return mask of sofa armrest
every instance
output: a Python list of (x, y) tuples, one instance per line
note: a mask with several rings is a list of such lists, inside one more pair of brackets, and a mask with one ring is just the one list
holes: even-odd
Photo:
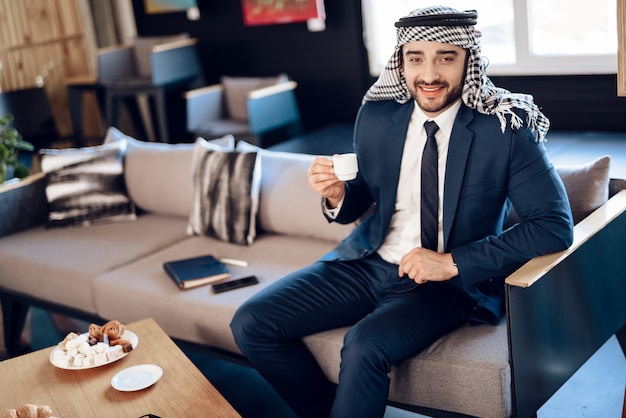
[(248, 123), (250, 132), (256, 134), (261, 134), (268, 131), (300, 122), (300, 116), (295, 93), (295, 89), (298, 83), (290, 81), (251, 91), (248, 96), (247, 103)]
[(187, 38), (185, 39), (180, 39), (161, 43), (153, 46), (150, 53), (157, 53), (179, 48), (190, 46), (194, 46), (198, 43), (196, 38)]
[(48, 205), (45, 193), (45, 173), (38, 173), (27, 177), (16, 183), (0, 186), (0, 238), (42, 223), (46, 221), (48, 212)]
[(289, 91), (294, 91), (298, 84), (294, 81), (285, 82), (257, 89), (248, 92), (248, 99), (256, 100), (276, 94)]
[(208, 121), (215, 121), (221, 119), (223, 114), (224, 98), (224, 90), (223, 86), (219, 84), (209, 86), (185, 92), (184, 97), (186, 101), (187, 119), (187, 131), (192, 132), (197, 131), (199, 126)]
[(574, 228), (574, 237), (572, 245), (566, 250), (559, 252), (537, 257), (531, 260), (519, 269), (506, 278), (505, 284), (524, 288), (528, 287), (545, 276), (548, 271), (571, 255), (594, 235), (626, 211), (626, 190), (622, 190), (616, 194), (603, 205), (577, 224)]
[(626, 292), (626, 239), (626, 189), (622, 191), (574, 227), (574, 244), (566, 251), (533, 259), (506, 279), (506, 299), (510, 360), (512, 371), (513, 400), (518, 416), (531, 416), (613, 335), (626, 325), (626, 306), (623, 299)]

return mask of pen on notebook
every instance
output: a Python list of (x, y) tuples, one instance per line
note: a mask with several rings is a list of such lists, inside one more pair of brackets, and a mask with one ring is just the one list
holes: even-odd
[(228, 258), (221, 258), (220, 261), (225, 264), (230, 265), (242, 267), (246, 267), (248, 266), (248, 262), (247, 261), (234, 259)]

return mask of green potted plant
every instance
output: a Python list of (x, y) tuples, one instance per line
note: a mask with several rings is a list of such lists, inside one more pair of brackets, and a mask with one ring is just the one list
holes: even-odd
[(24, 140), (19, 132), (12, 126), (13, 118), (13, 114), (6, 114), (0, 118), (0, 185), (8, 179), (12, 177), (22, 178), (27, 176), (29, 172), (28, 168), (19, 161), (19, 151), (31, 151), (35, 148), (32, 144)]

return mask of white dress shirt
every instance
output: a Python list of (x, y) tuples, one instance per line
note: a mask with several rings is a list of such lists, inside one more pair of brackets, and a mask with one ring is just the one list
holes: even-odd
[(410, 120), (403, 151), (396, 200), (395, 209), (387, 236), (378, 253), (387, 262), (398, 264), (403, 256), (416, 247), (421, 246), (421, 229), (420, 211), (421, 193), (420, 176), (414, 173), (421, 173), (421, 162), (423, 151), (426, 141), (426, 132), (423, 124), (429, 120), (435, 121), (440, 128), (434, 136), (437, 142), (438, 160), (438, 176), (439, 202), (438, 225), (438, 251), (443, 251), (443, 196), (445, 173), (449, 142), (455, 118), (461, 104), (459, 99), (455, 104), (434, 119), (430, 118), (416, 105)]

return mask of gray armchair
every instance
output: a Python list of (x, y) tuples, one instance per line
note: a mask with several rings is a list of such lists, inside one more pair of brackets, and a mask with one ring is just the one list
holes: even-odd
[[(536, 418), (538, 409), (614, 334), (626, 353), (626, 261), (626, 179), (608, 179), (608, 158), (602, 158), (570, 172), (563, 167), (557, 169), (566, 187), (575, 218), (574, 242), (567, 250), (534, 258), (505, 279), (506, 317), (499, 325), (465, 325), (438, 340), (419, 354), (393, 366), (388, 404), (432, 417)], [(343, 338), (349, 327), (326, 331), (305, 337), (304, 341), (316, 358), (327, 377), (337, 383)]]
[[(158, 126), (158, 139), (163, 142), (167, 142), (169, 138), (168, 115), (166, 104), (166, 91), (176, 89), (182, 91), (201, 85), (202, 71), (196, 48), (197, 40), (190, 38), (185, 34), (168, 37), (138, 37), (132, 45), (117, 46), (100, 50), (98, 54), (98, 83), (104, 90), (106, 118), (109, 126), (117, 126), (119, 115), (118, 102), (123, 99), (136, 98), (141, 95), (148, 95), (154, 110), (153, 119)], [(144, 126), (149, 124), (144, 120)]]
[(187, 130), (194, 135), (209, 139), (231, 134), (238, 140), (245, 140), (259, 146), (267, 146), (282, 135), (284, 139), (300, 133), (300, 114), (295, 94), (296, 82), (290, 81), (286, 75), (282, 74), (276, 77), (263, 78), (241, 77), (222, 77), (222, 83), (185, 92), (187, 115)]

